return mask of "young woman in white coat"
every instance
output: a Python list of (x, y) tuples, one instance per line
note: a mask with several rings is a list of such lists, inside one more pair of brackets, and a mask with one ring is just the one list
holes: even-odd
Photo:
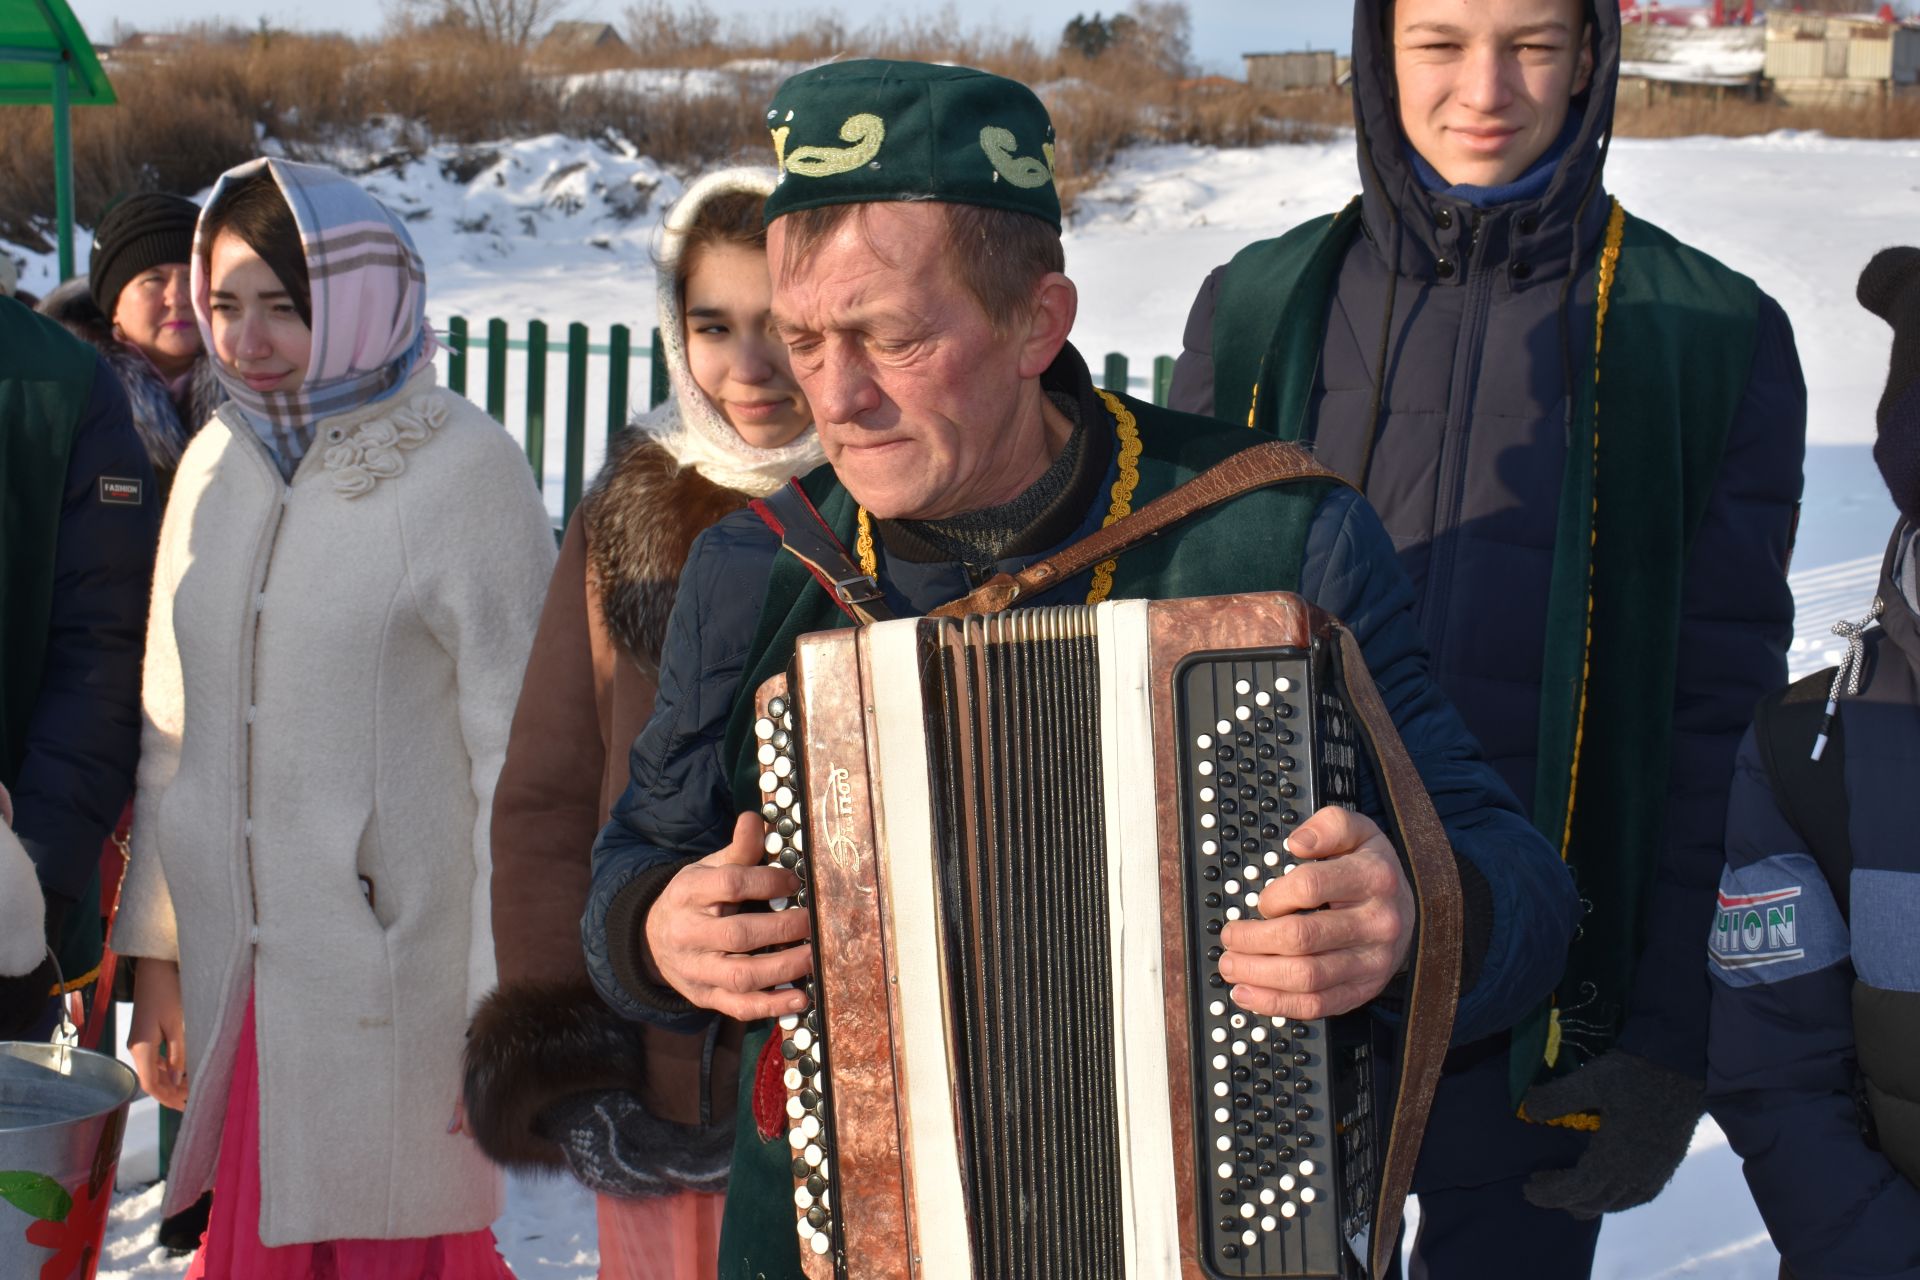
[(150, 620), (133, 854), (114, 941), (139, 963), (132, 1046), (143, 1085), (164, 1103), (186, 1106), (163, 1213), (215, 1188), (213, 1216), (191, 1276), (217, 1280), (481, 1280), (508, 1275), (488, 1230), (501, 1202), (497, 1176), (459, 1124), (460, 1051), (469, 1014), (494, 977), (489, 915), (489, 812), (518, 688), (555, 552), (546, 514), (520, 450), (495, 422), (434, 382), (421, 261), (400, 221), (337, 172), (273, 159), (244, 164), (222, 177), (199, 223), (192, 262), (196, 314), (231, 400), (188, 446), (164, 523)]

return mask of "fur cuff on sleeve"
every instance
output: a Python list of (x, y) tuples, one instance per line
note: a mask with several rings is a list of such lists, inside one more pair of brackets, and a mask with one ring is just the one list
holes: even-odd
[(469, 1125), (482, 1150), (494, 1161), (512, 1167), (563, 1170), (565, 1162), (561, 1149), (538, 1131), (537, 1118), (551, 1105), (575, 1094), (638, 1089), (646, 1074), (642, 1025), (623, 1019), (605, 1005), (587, 981), (569, 983), (512, 985), (490, 993), (476, 1012), (465, 1051), (464, 1096)]

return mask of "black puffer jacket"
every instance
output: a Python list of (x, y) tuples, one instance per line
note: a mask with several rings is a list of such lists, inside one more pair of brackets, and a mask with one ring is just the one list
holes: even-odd
[[(1319, 459), (1364, 487), (1414, 584), (1421, 628), (1439, 681), (1523, 805), (1533, 803), (1547, 601), (1566, 455), (1566, 407), (1573, 360), (1593, 350), (1596, 259), (1610, 204), (1601, 182), (1619, 64), (1619, 12), (1606, 2), (1593, 9), (1596, 66), (1589, 91), (1574, 100), (1570, 142), (1542, 195), (1484, 209), (1424, 187), (1413, 169), (1397, 118), (1380, 0), (1360, 0), (1354, 11), (1354, 88), (1366, 228), (1340, 267), (1311, 410)], [(1694, 1076), (1702, 1075), (1707, 986), (1697, 960), (1698, 930), (1712, 908), (1734, 752), (1759, 697), (1784, 681), (1793, 605), (1783, 576), (1801, 480), (1806, 397), (1789, 325), (1778, 305), (1763, 297), (1751, 372), (1707, 513), (1686, 565), (1667, 834), (1621, 1047)], [(1213, 405), (1213, 315), (1221, 271), (1204, 284), (1188, 324), (1171, 398), (1177, 408), (1210, 413)], [(1376, 382), (1385, 379), (1371, 463), (1363, 468)]]

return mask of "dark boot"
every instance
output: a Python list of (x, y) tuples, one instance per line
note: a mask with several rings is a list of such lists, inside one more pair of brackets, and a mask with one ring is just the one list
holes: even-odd
[(179, 1256), (191, 1253), (198, 1248), (208, 1225), (213, 1192), (209, 1191), (194, 1204), (183, 1210), (162, 1220), (159, 1228), (157, 1242), (172, 1255)]

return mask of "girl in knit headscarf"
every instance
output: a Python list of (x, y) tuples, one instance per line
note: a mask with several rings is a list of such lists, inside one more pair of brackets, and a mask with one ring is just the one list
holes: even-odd
[(133, 849), (114, 944), (139, 962), (131, 1048), (144, 1087), (165, 1104), (186, 1106), (163, 1213), (215, 1189), (211, 1221), (191, 1277), (293, 1280), (507, 1277), (488, 1228), (500, 1209), (500, 1180), (459, 1121), (459, 1056), (469, 1014), (494, 981), (488, 902), (489, 813), (513, 706), (554, 552), (547, 515), (519, 448), (492, 419), (435, 383), (421, 261), (403, 225), (357, 186), (331, 170), (273, 159), (247, 163), (222, 177), (198, 225), (192, 267), (196, 317), (230, 399), (187, 447), (163, 528), (150, 615)]
[(602, 1005), (588, 980), (579, 939), (592, 843), (627, 782), (629, 748), (652, 710), (667, 619), (691, 543), (707, 526), (822, 462), (808, 407), (767, 320), (771, 294), (762, 208), (776, 176), (770, 169), (733, 169), (709, 175), (692, 186), (667, 218), (660, 257), (658, 320), (674, 394), (617, 439), (601, 475), (566, 533), (527, 673), (494, 812), (494, 920), (501, 987), (477, 1016), (468, 1050), (468, 1110), (483, 1148), (508, 1165), (567, 1168), (599, 1194), (600, 1275), (606, 1280), (695, 1280), (715, 1274), (720, 1192), (730, 1164), (740, 1034), (730, 1025), (708, 1035), (677, 1035), (623, 1020)]

